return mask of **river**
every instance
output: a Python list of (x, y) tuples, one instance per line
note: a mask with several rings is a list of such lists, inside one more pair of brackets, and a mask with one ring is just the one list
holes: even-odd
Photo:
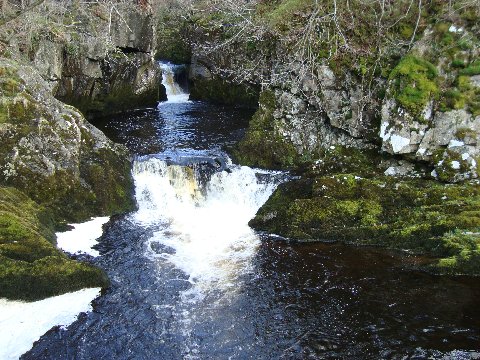
[(94, 311), (83, 315), (67, 328), (55, 327), (39, 340), (22, 359), (427, 359), (480, 359), (480, 285), (477, 277), (438, 277), (409, 269), (417, 258), (372, 248), (316, 243), (304, 244), (289, 242), (267, 234), (257, 234), (248, 227), (247, 223), (287, 174), (233, 165), (228, 155), (228, 148), (241, 138), (252, 114), (249, 110), (188, 101), (188, 95), (174, 80), (175, 65), (164, 64), (164, 79), (169, 99), (154, 109), (141, 110), (96, 121), (96, 125), (115, 141), (125, 144), (136, 156), (133, 167), (138, 207), (136, 212), (112, 218), (97, 246), (100, 256), (89, 260), (107, 271), (112, 286), (94, 301)]

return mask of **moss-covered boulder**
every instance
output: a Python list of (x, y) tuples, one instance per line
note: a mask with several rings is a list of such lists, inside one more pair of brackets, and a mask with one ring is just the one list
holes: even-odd
[(34, 68), (8, 60), (0, 60), (0, 89), (2, 93), (0, 112), (0, 185), (13, 186), (23, 191), (35, 201), (52, 209), (57, 221), (80, 221), (94, 215), (120, 213), (133, 208), (133, 182), (130, 172), (129, 154), (125, 147), (113, 143), (102, 133), (87, 122), (79, 111), (54, 99), (45, 81), (36, 72)]
[(281, 185), (259, 211), (250, 224), (253, 228), (295, 239), (309, 241), (315, 240), (336, 241), (365, 245), (380, 245), (388, 248), (407, 250), (420, 254), (427, 254), (441, 259), (435, 267), (435, 271), (450, 273), (461, 273), (480, 274), (480, 186), (476, 184), (447, 185), (432, 181), (418, 180), (401, 180), (389, 177), (378, 177), (369, 179), (349, 174), (338, 174), (294, 181)]
[(292, 168), (300, 163), (300, 157), (295, 148), (294, 145), (277, 132), (274, 126), (274, 120), (273, 113), (276, 108), (276, 103), (275, 94), (271, 91), (263, 91), (260, 95), (258, 109), (250, 121), (248, 129), (244, 137), (234, 150), (234, 154), (235, 160), (244, 165), (259, 167), (270, 169)]
[(8, 187), (0, 187), (0, 297), (5, 297), (13, 299), (36, 300), (87, 287), (104, 287), (108, 285), (108, 280), (103, 271), (88, 264), (71, 260), (55, 247), (54, 223), (53, 213), (44, 207), (37, 204), (23, 193), (16, 189)]

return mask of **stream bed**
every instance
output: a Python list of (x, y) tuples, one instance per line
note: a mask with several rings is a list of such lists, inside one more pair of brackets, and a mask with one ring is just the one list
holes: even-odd
[(241, 138), (252, 114), (249, 110), (225, 107), (190, 101), (181, 90), (168, 88), (170, 100), (153, 109), (141, 110), (100, 120), (95, 124), (114, 140), (124, 144), (136, 155), (133, 169), (138, 207), (136, 212), (112, 218), (95, 248), (101, 256), (89, 259), (108, 273), (112, 286), (93, 302), (93, 311), (82, 315), (69, 328), (56, 327), (43, 336), (21, 359), (407, 359), (480, 359), (480, 280), (469, 277), (438, 277), (408, 269), (417, 258), (373, 248), (361, 248), (335, 244), (286, 242), (272, 235), (257, 234), (246, 224), (287, 174), (239, 166), (232, 163), (228, 155), (228, 148)]

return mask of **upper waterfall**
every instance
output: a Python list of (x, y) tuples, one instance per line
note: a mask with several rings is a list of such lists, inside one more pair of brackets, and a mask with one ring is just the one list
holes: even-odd
[(175, 78), (175, 71), (182, 65), (178, 65), (167, 62), (160, 62), (160, 66), (162, 70), (162, 83), (165, 87), (167, 96), (167, 103), (174, 103), (187, 102), (189, 98), (189, 94), (184, 92), (184, 91), (176, 81)]

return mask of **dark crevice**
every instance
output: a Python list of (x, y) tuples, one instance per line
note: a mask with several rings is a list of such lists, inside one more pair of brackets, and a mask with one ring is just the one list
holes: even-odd
[(134, 47), (130, 47), (126, 46), (128, 47), (117, 47), (118, 51), (119, 50), (124, 54), (141, 53), (147, 54), (147, 52), (146, 52)]

